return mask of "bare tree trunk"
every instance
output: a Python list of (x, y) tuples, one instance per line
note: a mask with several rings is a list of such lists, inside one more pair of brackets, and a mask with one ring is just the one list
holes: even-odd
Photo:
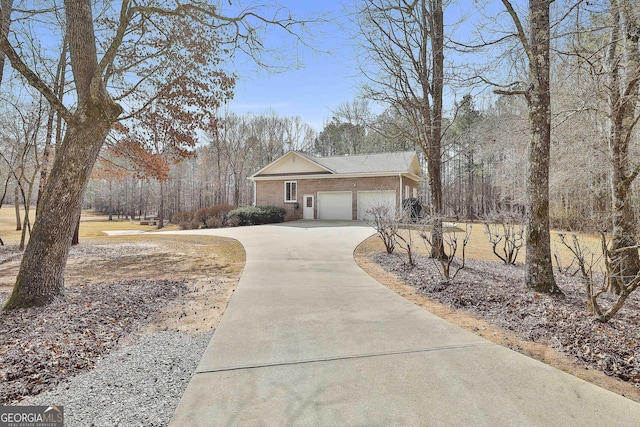
[(158, 219), (157, 229), (161, 229), (164, 228), (164, 181), (160, 179), (160, 199), (158, 216), (159, 220)]
[(551, 132), (550, 81), (550, 4), (552, 0), (529, 0), (529, 39), (525, 34), (523, 25), (509, 0), (502, 0), (516, 27), (518, 38), (523, 47), (529, 62), (529, 87), (523, 90), (511, 91), (496, 90), (495, 93), (511, 95), (524, 95), (528, 103), (531, 134), (528, 150), (527, 187), (527, 207), (525, 225), (526, 232), (525, 287), (540, 292), (552, 294), (562, 294), (554, 279), (550, 243), (549, 200), (549, 175)]
[(431, 112), (430, 133), (427, 150), (426, 150), (430, 188), (431, 204), (437, 219), (432, 226), (432, 239), (433, 243), (431, 257), (440, 259), (444, 257), (444, 248), (442, 222), (443, 209), (441, 159), (443, 94), (444, 84), (444, 17), (442, 0), (431, 0), (430, 13), (426, 8), (425, 2), (422, 2), (424, 20), (428, 17), (429, 21), (425, 28), (430, 28), (431, 33), (432, 63), (432, 97), (433, 107)]
[(474, 219), (476, 215), (475, 202), (474, 196), (475, 192), (474, 174), (475, 176), (474, 152), (472, 149), (467, 156), (467, 187), (466, 214), (468, 219)]
[(531, 48), (530, 65), (531, 86), (528, 91), (529, 117), (532, 132), (528, 153), (527, 190), (528, 207), (526, 222), (526, 251), (525, 286), (530, 289), (546, 293), (562, 293), (556, 284), (553, 272), (550, 241), (549, 204), (549, 176), (551, 129), (550, 92), (550, 0), (529, 0), (531, 33), (530, 50)]
[(112, 180), (109, 180), (109, 204), (108, 209), (109, 213), (108, 220), (111, 221), (113, 220), (113, 197)]
[(79, 244), (79, 234), (80, 220), (80, 216), (78, 216), (72, 239), (71, 245), (74, 246)]
[[(0, 16), (0, 33), (5, 38), (8, 36), (10, 24), (10, 19), (12, 11), (13, 4), (13, 0), (2, 0), (1, 2), (2, 12)], [(5, 54), (0, 50), (0, 85), (2, 81), (5, 61)]]
[(634, 126), (637, 122), (635, 118), (638, 101), (638, 73), (640, 73), (640, 55), (638, 51), (637, 35), (633, 35), (632, 9), (628, 0), (611, 0), (611, 15), (612, 19), (610, 43), (607, 58), (609, 73), (610, 129), (609, 138), (609, 147), (611, 163), (612, 205), (612, 220), (613, 230), (611, 251), (616, 254), (611, 267), (613, 276), (609, 282), (609, 291), (620, 294), (622, 290), (620, 283), (626, 283), (634, 279), (640, 270), (640, 259), (637, 247), (637, 222), (632, 201), (632, 184), (638, 172), (638, 167), (632, 172), (630, 162), (629, 146)]
[[(30, 241), (26, 248), (12, 294), (4, 309), (44, 305), (62, 297), (64, 293), (64, 271), (73, 235), (80, 212), (87, 178), (90, 174), (100, 149), (111, 126), (111, 121), (114, 117), (101, 114), (102, 109), (95, 105), (80, 105), (76, 115), (84, 115), (84, 120), (76, 119), (70, 124), (55, 161), (41, 201), (42, 210), (40, 216), (36, 217)], [(82, 144), (74, 143), (83, 140)]]
[(21, 231), (22, 229), (22, 222), (20, 213), (19, 186), (17, 182), (14, 188), (14, 205), (16, 220), (16, 231)]
[[(55, 146), (61, 142), (62, 126), (62, 122), (60, 114), (56, 114), (55, 108), (50, 109), (46, 128), (47, 130), (44, 148), (42, 158), (41, 174), (36, 205), (36, 216), (40, 213), (39, 209), (40, 201), (48, 177), (51, 152), (53, 135), (54, 119), (57, 115), (57, 123)], [(61, 100), (64, 93), (64, 85), (67, 51), (67, 46), (65, 40), (56, 71), (56, 78), (53, 89)]]

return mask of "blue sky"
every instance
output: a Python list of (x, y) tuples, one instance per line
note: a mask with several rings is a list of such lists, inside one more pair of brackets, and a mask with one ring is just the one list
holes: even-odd
[(323, 122), (331, 119), (331, 110), (346, 102), (354, 100), (358, 94), (357, 64), (354, 60), (348, 32), (342, 27), (348, 23), (344, 16), (343, 0), (286, 0), (278, 3), (289, 8), (293, 16), (304, 16), (316, 13), (329, 13), (335, 18), (330, 22), (316, 25), (321, 33), (312, 37), (311, 43), (316, 47), (316, 51), (299, 44), (288, 51), (289, 59), (297, 57), (305, 67), (298, 69), (290, 69), (282, 73), (270, 73), (242, 60), (237, 61), (235, 65), (239, 77), (234, 98), (228, 105), (228, 110), (240, 114), (274, 112), (281, 116), (298, 116), (318, 131), (322, 130)]
[[(283, 38), (282, 33), (274, 32), (268, 34), (267, 43), (274, 45), (282, 44), (286, 38), (289, 44), (282, 50), (289, 59), (298, 57), (305, 67), (298, 69), (292, 68), (282, 73), (274, 74), (258, 68), (239, 56), (233, 64), (239, 77), (234, 98), (228, 105), (228, 110), (240, 114), (274, 112), (280, 116), (299, 116), (317, 131), (322, 131), (323, 123), (331, 120), (333, 110), (345, 103), (353, 101), (359, 95), (359, 88), (364, 79), (359, 71), (353, 30), (349, 18), (349, 13), (361, 0), (278, 0), (279, 4), (289, 9), (292, 15), (303, 18), (313, 14), (328, 14), (332, 21), (312, 26), (308, 29), (312, 36), (310, 40), (317, 50), (293, 42), (291, 37)], [(504, 8), (498, 1), (488, 0), (481, 4), (474, 1), (471, 5), (469, 0), (452, 0), (445, 12), (446, 31), (460, 41), (466, 41), (473, 36), (473, 23), (479, 20), (483, 14), (494, 16)], [(454, 101), (469, 93), (479, 94), (483, 90), (479, 87), (460, 87), (456, 89), (449, 87), (445, 90), (445, 115), (453, 109)], [(485, 53), (475, 57), (471, 55), (447, 57), (447, 61), (469, 63), (473, 61), (486, 61)], [(371, 105), (372, 111), (380, 111), (382, 107)], [(246, 0), (245, 5), (254, 4), (253, 0)], [(279, 60), (271, 60), (275, 66)], [(475, 102), (481, 103), (481, 96)], [(505, 25), (511, 26), (508, 19)], [(484, 96), (491, 96), (485, 91)], [(522, 1), (516, 0), (518, 6)]]

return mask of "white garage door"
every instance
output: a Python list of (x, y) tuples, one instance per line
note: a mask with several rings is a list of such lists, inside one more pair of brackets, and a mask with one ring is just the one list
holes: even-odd
[(396, 203), (396, 190), (387, 190), (383, 191), (362, 191), (358, 192), (358, 209), (358, 220), (364, 220), (371, 215), (367, 215), (367, 211), (378, 206), (388, 206), (390, 214), (395, 216), (397, 210)]
[(317, 208), (318, 210), (318, 218), (322, 220), (352, 220), (352, 192), (348, 191), (334, 192), (318, 192)]

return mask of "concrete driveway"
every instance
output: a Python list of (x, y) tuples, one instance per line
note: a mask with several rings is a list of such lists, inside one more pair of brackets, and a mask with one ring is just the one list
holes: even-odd
[(478, 337), (435, 316), (408, 302), (368, 276), (353, 261), (353, 251), (357, 244), (373, 233), (372, 229), (356, 222), (330, 223), (302, 221), (277, 225), (201, 231), (196, 233), (236, 238), (244, 245), (247, 255), (247, 263), (238, 287), (171, 421), (171, 426), (215, 426), (238, 425), (280, 426), (337, 426), (346, 425), (369, 426), (503, 426), (631, 426), (640, 424), (640, 405), (632, 401)]

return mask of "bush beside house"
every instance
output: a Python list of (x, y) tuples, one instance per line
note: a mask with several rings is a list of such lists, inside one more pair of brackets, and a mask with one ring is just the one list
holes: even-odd
[(236, 209), (228, 213), (228, 221), (235, 223), (240, 226), (247, 225), (255, 225), (277, 223), (284, 222), (286, 211), (283, 207), (269, 206), (247, 206)]
[(283, 222), (285, 218), (286, 212), (284, 208), (271, 206), (262, 206), (254, 207), (250, 206), (237, 208), (231, 205), (217, 205), (211, 207), (177, 213), (171, 218), (171, 222), (176, 223), (182, 230), (191, 229), (218, 228), (223, 227), (266, 224)]

